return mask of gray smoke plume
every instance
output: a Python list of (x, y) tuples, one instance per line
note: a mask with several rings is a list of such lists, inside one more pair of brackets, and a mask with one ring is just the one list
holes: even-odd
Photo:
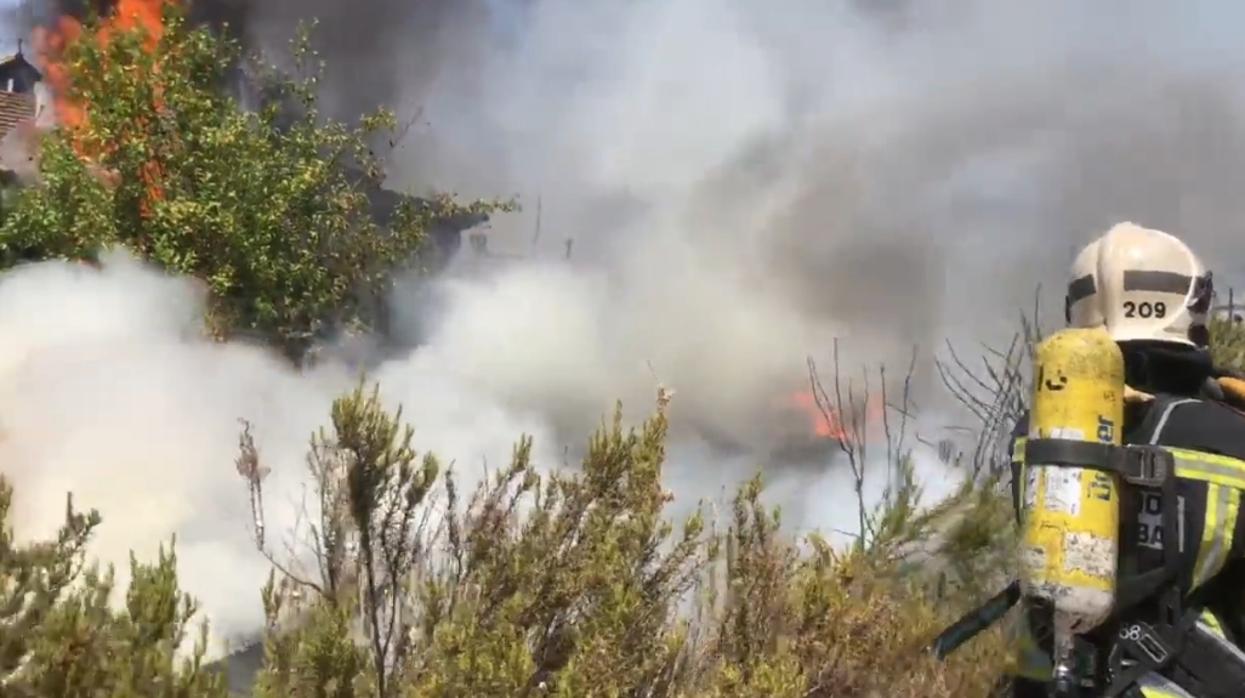
[[(689, 0), (627, 4), (549, 1), (504, 4), (494, 23), (473, 22), (455, 43), (476, 49), (469, 59), (441, 66), (434, 84), (414, 83), (391, 101), (422, 106), (427, 125), (398, 157), (394, 180), (416, 187), (435, 183), (469, 193), (519, 192), (527, 214), (498, 221), (489, 244), (511, 253), (556, 258), (571, 237), (579, 278), (597, 278), (598, 286), (547, 292), (545, 313), (592, 298), (593, 343), (559, 339), (597, 359), (595, 375), (614, 379), (599, 395), (634, 395), (647, 376), (642, 360), (682, 390), (686, 421), (755, 445), (771, 436), (771, 424), (758, 416), (776, 392), (799, 381), (806, 352), (826, 362), (832, 336), (843, 337), (846, 366), (886, 360), (895, 372), (914, 343), (930, 354), (948, 337), (964, 345), (1004, 339), (1043, 282), (1045, 306), (1059, 312), (1064, 267), (1080, 244), (1117, 221), (1131, 219), (1179, 233), (1201, 250), (1225, 281), (1240, 273), (1229, 245), (1239, 231), (1240, 93), (1230, 33), (1217, 24), (1232, 7), (1185, 16), (1158, 4), (1102, 5), (1048, 4), (1039, 9), (966, 2), (869, 5), (791, 1), (780, 11), (741, 2)], [(511, 374), (522, 377), (509, 399), (522, 406), (573, 405), (586, 391), (555, 401), (519, 353), (474, 367), (484, 383), (507, 386)], [(514, 329), (463, 344), (494, 347), (521, 344)], [(916, 384), (928, 401), (938, 386), (924, 369)], [(541, 200), (539, 240), (533, 203)]]
[[(389, 400), (405, 404), (419, 441), (472, 474), (505, 459), (520, 432), (536, 434), (542, 464), (554, 467), (621, 398), (632, 420), (650, 405), (658, 380), (676, 389), (670, 481), (684, 508), (762, 467), (796, 528), (853, 529), (852, 494), (832, 447), (805, 458), (779, 458), (783, 444), (810, 437), (808, 417), (783, 405), (806, 384), (804, 356), (815, 356), (828, 378), (832, 342), (840, 337), (844, 371), (861, 386), (860, 367), (885, 362), (898, 381), (914, 344), (922, 350), (915, 385), (927, 434), (960, 417), (941, 398), (928, 361), (947, 337), (964, 347), (1006, 340), (1041, 282), (1045, 307), (1060, 310), (1063, 268), (1079, 244), (1123, 219), (1179, 233), (1203, 253), (1224, 283), (1242, 272), (1233, 254), (1245, 226), (1242, 50), (1233, 30), (1242, 11), (1234, 3), (1156, 3), (822, 2), (791, 0), (778, 6), (734, 0), (471, 0), (467, 2), (201, 2), (196, 9), (207, 21), (229, 20), (252, 47), (278, 51), (298, 18), (320, 13), (326, 96), (338, 116), (386, 104), (421, 120), (392, 158), (391, 186), (420, 192), (432, 188), (485, 196), (519, 195), (525, 211), (493, 221), (486, 256), (465, 252), (451, 272), (432, 283), (409, 280), (394, 299), (396, 326), (410, 348), (371, 365)], [(327, 417), (328, 399), (352, 383), (351, 368), (331, 356), (315, 369), (295, 373), (255, 347), (209, 345), (186, 333), (200, 307), (192, 283), (164, 278), (118, 256), (99, 273), (51, 263), (0, 275), (0, 463), (18, 481), (19, 525), (33, 533), (54, 524), (65, 489), (103, 512), (100, 554), (121, 563), (129, 545), (150, 556), (154, 544), (177, 530), (188, 588), (203, 599), (222, 637), (256, 627), (264, 564), (249, 550), (245, 492), (232, 464), (238, 417), (250, 418), (273, 475), (270, 530), (292, 523), (280, 514), (299, 492), (304, 436)], [(918, 450), (922, 470), (936, 490), (955, 479)]]

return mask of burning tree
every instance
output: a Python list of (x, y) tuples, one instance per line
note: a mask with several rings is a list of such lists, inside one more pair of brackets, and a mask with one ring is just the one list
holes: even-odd
[(219, 337), (242, 331), (266, 336), (296, 358), (318, 334), (331, 328), (372, 325), (377, 320), (372, 300), (382, 295), (395, 270), (412, 263), (431, 221), (492, 210), (493, 203), (458, 204), (448, 196), (398, 202), (384, 229), (374, 220), (368, 195), (384, 178), (384, 161), (368, 145), (398, 126), (393, 114), (383, 110), (363, 117), (357, 127), (321, 118), (317, 107), (315, 58), (304, 31), (293, 44), (294, 77), (288, 78), (257, 58), (245, 58), (267, 93), (279, 99), (256, 112), (247, 112), (225, 88), (232, 68), (244, 60), (235, 43), (188, 24), (182, 7), (167, 0), (122, 0), (111, 15), (79, 22), (67, 17), (36, 35), (36, 46), (51, 87), (59, 127), (41, 139), (38, 184), (19, 193), (0, 230), (0, 267), (49, 257), (90, 260), (104, 247), (120, 244), (166, 269), (202, 278), (211, 292), (210, 329)]

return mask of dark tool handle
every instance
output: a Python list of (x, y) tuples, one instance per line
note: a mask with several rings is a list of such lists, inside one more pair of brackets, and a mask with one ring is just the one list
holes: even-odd
[(1020, 581), (1014, 581), (980, 607), (966, 614), (940, 634), (929, 648), (940, 661), (960, 646), (1004, 616), (1007, 612), (1020, 598)]

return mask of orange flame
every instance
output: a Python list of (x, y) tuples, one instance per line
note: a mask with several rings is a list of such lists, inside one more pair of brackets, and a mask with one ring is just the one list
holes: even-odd
[[(48, 84), (53, 94), (53, 106), (58, 123), (69, 128), (75, 128), (84, 124), (86, 119), (86, 105), (76, 103), (69, 98), (70, 72), (63, 58), (68, 46), (80, 39), (83, 29), (79, 21), (69, 16), (60, 16), (53, 27), (36, 27), (33, 36), (37, 59), (42, 64)], [(145, 49), (153, 52), (164, 32), (162, 10), (165, 4), (174, 0), (119, 0), (112, 14), (103, 20), (94, 38), (101, 47), (107, 46), (117, 31), (128, 31), (141, 27), (145, 32)]]
[(831, 409), (824, 411), (819, 407), (812, 392), (808, 391), (800, 391), (790, 395), (790, 404), (804, 413), (810, 420), (812, 434), (818, 437), (833, 439), (839, 441), (851, 441), (850, 436), (837, 410)]
[[(845, 443), (853, 443), (856, 438), (849, 420), (845, 420), (838, 410), (831, 407), (824, 409), (818, 405), (813, 393), (807, 390), (793, 392), (789, 397), (788, 404), (798, 409), (805, 414), (810, 421), (810, 431), (812, 435), (821, 438), (826, 438)], [(877, 400), (870, 398), (864, 408), (864, 422), (861, 428), (865, 433), (882, 422), (884, 406)]]
[(69, 86), (69, 71), (62, 58), (68, 45), (78, 40), (82, 30), (81, 25), (77, 20), (67, 16), (60, 16), (54, 28), (36, 27), (33, 34), (37, 60), (41, 65), (48, 85), (51, 89), (54, 115), (58, 123), (70, 128), (75, 128), (85, 123), (85, 113), (81, 105), (71, 102), (67, 97)]
[(120, 0), (112, 17), (101, 27), (99, 39), (106, 44), (112, 32), (116, 30), (128, 31), (141, 27), (146, 31), (146, 49), (153, 52), (163, 34), (163, 19), (162, 14), (164, 5), (174, 0)]
[[(70, 97), (71, 71), (65, 60), (65, 53), (69, 46), (82, 38), (83, 28), (79, 21), (69, 16), (60, 16), (52, 27), (37, 27), (32, 36), (37, 59), (41, 64), (52, 95), (53, 113), (58, 124), (72, 132), (86, 125), (90, 105), (79, 103)], [(111, 15), (103, 19), (99, 28), (92, 39), (101, 47), (106, 47), (117, 32), (126, 32), (139, 28), (145, 32), (144, 46), (147, 51), (154, 52), (164, 32), (162, 12), (165, 4), (176, 0), (119, 0)], [(158, 162), (152, 161), (143, 166), (141, 176), (146, 185), (149, 201), (162, 198), (163, 191), (160, 185), (161, 169)], [(80, 157), (93, 161), (99, 155), (98, 148), (89, 148), (79, 137), (73, 143)], [(144, 212), (148, 210), (148, 202), (142, 202)], [(159, 90), (154, 108), (159, 108)]]

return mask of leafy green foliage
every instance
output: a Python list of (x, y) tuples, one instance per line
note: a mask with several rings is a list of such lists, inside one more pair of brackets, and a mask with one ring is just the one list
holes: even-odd
[(163, 32), (152, 49), (142, 28), (125, 31), (110, 26), (106, 42), (93, 22), (62, 56), (71, 80), (63, 103), (83, 110), (86, 119), (51, 132), (41, 145), (40, 183), (21, 192), (7, 209), (0, 230), (0, 267), (24, 260), (54, 258), (91, 259), (104, 246), (120, 243), (167, 270), (200, 277), (212, 293), (211, 326), (220, 335), (244, 330), (269, 337), (294, 357), (319, 333), (333, 327), (376, 321), (373, 301), (384, 293), (394, 271), (412, 263), (431, 221), (459, 213), (492, 211), (497, 205), (482, 201), (463, 206), (445, 196), (403, 202), (383, 230), (373, 219), (367, 192), (383, 179), (383, 162), (368, 146), (395, 128), (394, 114), (384, 111), (364, 117), (356, 128), (322, 118), (316, 105), (317, 61), (303, 33), (293, 44), (294, 79), (254, 60), (252, 71), (270, 101), (257, 112), (244, 111), (223, 89), (240, 57), (234, 43), (187, 24), (178, 5), (168, 4)]
[(0, 669), (8, 683), (25, 662), (39, 629), (43, 627), (57, 602), (81, 570), (83, 550), (91, 532), (99, 523), (98, 513), (92, 512), (84, 515), (74, 511), (71, 499), (67, 507), (66, 520), (55, 541), (20, 547), (15, 545), (14, 533), (7, 521), (14, 493), (7, 482), (0, 478), (0, 575), (2, 598), (0, 608)]
[[(85, 697), (108, 696), (150, 696), (168, 698), (224, 696), (220, 678), (205, 670), (202, 663), (208, 626), (201, 625), (199, 639), (186, 657), (183, 649), (190, 620), (197, 610), (192, 600), (178, 590), (175, 551), (160, 549), (158, 563), (149, 566), (131, 560), (131, 580), (122, 610), (114, 609), (109, 602), (114, 587), (111, 572), (101, 575), (94, 567), (85, 566), (85, 546), (100, 517), (95, 513), (80, 514), (68, 507), (65, 522), (54, 541), (16, 547), (13, 532), (6, 524), (0, 533), (0, 693), (18, 698), (41, 696)], [(0, 478), (0, 520), (6, 521), (13, 496), (9, 485)]]

